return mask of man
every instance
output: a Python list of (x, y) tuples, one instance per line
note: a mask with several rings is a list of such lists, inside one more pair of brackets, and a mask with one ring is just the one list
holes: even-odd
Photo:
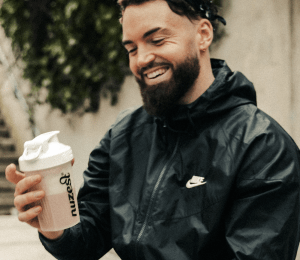
[[(40, 239), (47, 250), (59, 259), (98, 259), (113, 247), (122, 259), (158, 259), (183, 260), (190, 259), (213, 260), (288, 260), (295, 259), (299, 241), (299, 150), (287, 133), (271, 118), (256, 107), (256, 95), (252, 84), (239, 72), (232, 72), (222, 60), (210, 60), (208, 49), (213, 39), (213, 21), (218, 20), (225, 23), (224, 19), (217, 16), (215, 7), (210, 1), (190, 0), (119, 0), (122, 9), (123, 43), (129, 54), (130, 68), (139, 84), (144, 103), (142, 108), (124, 111), (91, 154), (88, 167), (84, 174), (84, 183), (78, 195), (81, 223), (67, 230), (55, 232), (40, 232)], [(26, 178), (15, 170), (15, 166), (11, 165), (6, 169), (7, 179), (16, 183), (15, 204), (20, 213), (19, 219), (39, 229), (36, 217), (42, 209), (39, 205), (31, 208), (27, 206), (44, 196), (43, 190), (39, 196), (25, 191), (42, 179), (38, 175), (33, 178)]]

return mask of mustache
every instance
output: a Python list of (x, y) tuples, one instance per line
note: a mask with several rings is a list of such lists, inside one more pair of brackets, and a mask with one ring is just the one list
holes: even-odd
[(172, 67), (172, 64), (171, 64), (167, 62), (154, 62), (154, 61), (150, 63), (146, 66), (138, 69), (137, 73), (141, 76), (142, 79), (143, 77), (143, 75), (145, 71), (156, 67), (167, 66)]

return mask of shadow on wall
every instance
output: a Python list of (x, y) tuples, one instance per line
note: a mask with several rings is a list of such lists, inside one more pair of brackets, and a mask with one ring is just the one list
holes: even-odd
[[(230, 36), (229, 35), (228, 30), (226, 30), (227, 25), (225, 26), (221, 23), (219, 21), (217, 32), (215, 33), (213, 42), (210, 48), (211, 51), (214, 50), (218, 49), (222, 44), (225, 39)], [(217, 6), (219, 6), (218, 14), (224, 18), (228, 25), (228, 22), (226, 18), (227, 13), (230, 12), (231, 6), (231, 0), (219, 0), (221, 1), (217, 1)]]

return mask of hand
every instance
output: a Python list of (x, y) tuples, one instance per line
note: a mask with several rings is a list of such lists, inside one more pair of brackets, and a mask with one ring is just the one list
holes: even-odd
[[(40, 225), (37, 216), (42, 210), (41, 206), (35, 204), (45, 196), (45, 192), (42, 190), (31, 191), (30, 189), (37, 184), (41, 182), (42, 178), (41, 175), (34, 175), (26, 177), (24, 173), (18, 172), (15, 165), (11, 164), (12, 165), (7, 166), (5, 171), (6, 179), (12, 183), (16, 184), (14, 204), (19, 213), (18, 217), (21, 222), (25, 222), (33, 227), (38, 229), (44, 236), (50, 239), (56, 239), (63, 235), (63, 231), (49, 232), (45, 232), (40, 229)], [(72, 161), (72, 166), (74, 163), (74, 158)]]
[(40, 229), (40, 227), (37, 216), (42, 210), (41, 206), (35, 204), (45, 196), (45, 192), (41, 190), (37, 191), (29, 191), (32, 187), (41, 182), (42, 179), (40, 175), (35, 175), (27, 177), (23, 173), (16, 171), (16, 165), (12, 164), (6, 167), (5, 173), (7, 180), (15, 184), (16, 183), (14, 204), (19, 213), (18, 217), (21, 222), (25, 222), (34, 227)]

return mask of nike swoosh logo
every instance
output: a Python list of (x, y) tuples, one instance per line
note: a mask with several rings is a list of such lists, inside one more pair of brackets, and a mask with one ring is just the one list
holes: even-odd
[(186, 187), (189, 188), (191, 188), (206, 184), (206, 182), (204, 182), (205, 177), (204, 179), (204, 177), (194, 176), (193, 175), (192, 179), (191, 179), (186, 183)]

